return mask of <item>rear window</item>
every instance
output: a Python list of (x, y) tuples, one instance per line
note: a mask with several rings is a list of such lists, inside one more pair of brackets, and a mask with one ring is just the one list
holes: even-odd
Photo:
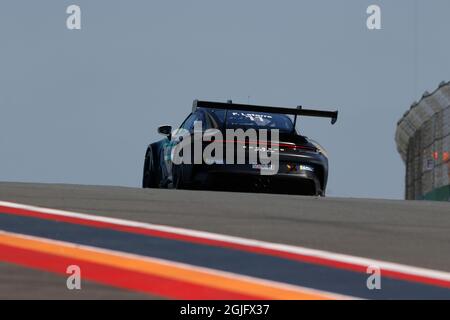
[(244, 129), (252, 128), (257, 129), (277, 129), (283, 132), (290, 132), (294, 131), (293, 122), (289, 116), (280, 114), (264, 113), (260, 113), (235, 110), (228, 110), (228, 113), (223, 110), (211, 110), (211, 113), (215, 115), (215, 118), (219, 120), (223, 124), (226, 115), (226, 127), (233, 129), (241, 128)]

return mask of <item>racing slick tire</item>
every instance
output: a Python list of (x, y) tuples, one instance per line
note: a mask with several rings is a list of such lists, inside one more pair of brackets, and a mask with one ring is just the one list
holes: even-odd
[(173, 188), (178, 189), (186, 189), (186, 185), (184, 182), (183, 172), (183, 168), (182, 165), (173, 165), (172, 169), (173, 181)]
[(146, 153), (145, 158), (143, 172), (143, 176), (142, 187), (145, 188), (155, 188), (159, 187), (158, 178), (158, 173), (156, 168), (155, 167), (153, 153), (152, 148), (153, 147), (149, 146)]

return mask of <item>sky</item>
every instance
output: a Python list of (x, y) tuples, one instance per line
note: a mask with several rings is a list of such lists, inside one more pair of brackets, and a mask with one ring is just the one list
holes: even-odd
[[(397, 122), (414, 101), (419, 99), (425, 90), (433, 91), (441, 81), (450, 81), (449, 52), (450, 4), (449, 0), (369, 0), (271, 0), (130, 0), (70, 0), (1, 0), (0, 5), (0, 181), (91, 184), (139, 187), (141, 183), (143, 159), (147, 145), (160, 139), (155, 129), (162, 124), (178, 126), (189, 113), (194, 99), (198, 99), (293, 107), (300, 105), (322, 109), (339, 110), (339, 121), (334, 127), (325, 119), (301, 118), (298, 128), (303, 134), (318, 141), (328, 150), (330, 165), (328, 196), (403, 199), (405, 166), (396, 150), (394, 138)], [(366, 24), (368, 5), (380, 5), (382, 30), (368, 30)], [(81, 8), (81, 30), (68, 30), (66, 8), (73, 3)]]

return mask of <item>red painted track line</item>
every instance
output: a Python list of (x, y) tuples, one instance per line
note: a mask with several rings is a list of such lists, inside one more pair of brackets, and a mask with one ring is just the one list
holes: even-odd
[(194, 284), (176, 280), (108, 266), (98, 264), (78, 259), (67, 258), (55, 255), (51, 255), (44, 253), (7, 246), (0, 244), (0, 260), (19, 265), (60, 274), (68, 277), (66, 270), (67, 266), (72, 265), (80, 266), (82, 278), (106, 285), (148, 294), (176, 299), (211, 300), (260, 300), (262, 297), (251, 296)]

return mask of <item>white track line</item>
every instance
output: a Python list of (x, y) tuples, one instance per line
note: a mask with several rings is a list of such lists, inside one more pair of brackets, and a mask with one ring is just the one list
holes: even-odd
[(52, 215), (69, 217), (101, 222), (125, 226), (142, 228), (150, 230), (159, 231), (180, 235), (193, 237), (210, 240), (220, 241), (247, 246), (266, 249), (324, 259), (336, 262), (345, 263), (365, 267), (373, 266), (385, 271), (389, 271), (401, 273), (407, 275), (417, 276), (450, 282), (450, 273), (448, 272), (422, 268), (400, 264), (336, 253), (297, 246), (282, 244), (244, 238), (188, 229), (133, 221), (122, 219), (79, 213), (53, 209), (0, 201), (0, 206), (28, 210)]

